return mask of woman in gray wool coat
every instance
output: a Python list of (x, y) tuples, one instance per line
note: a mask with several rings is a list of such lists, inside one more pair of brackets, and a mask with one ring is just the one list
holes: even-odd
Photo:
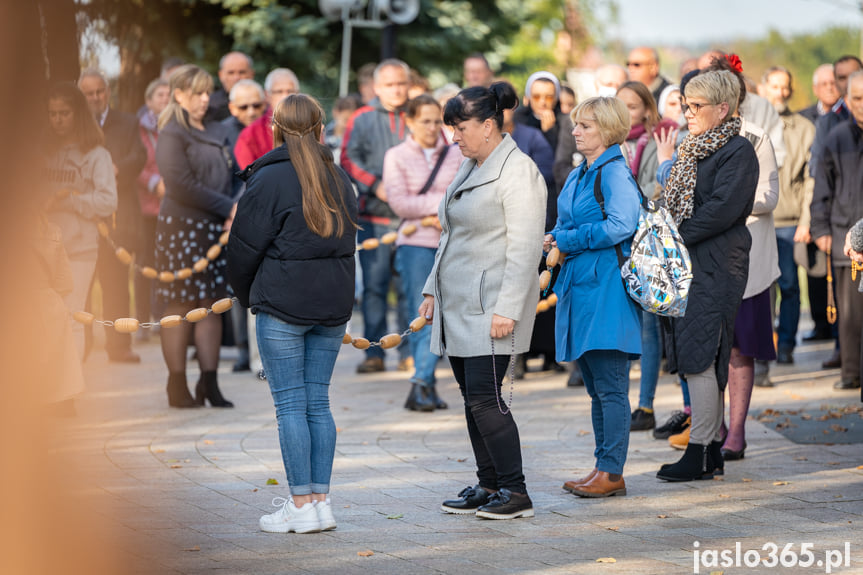
[(444, 113), (444, 123), (454, 127), (454, 140), (466, 158), (438, 209), (442, 233), (433, 269), (422, 292), (425, 297), (418, 311), (432, 323), (431, 350), (437, 354), (447, 353), (465, 402), (466, 419), (477, 466), (478, 485), (460, 491), (459, 498), (443, 502), (443, 511), (459, 514), (471, 514), (490, 519), (510, 519), (535, 515), (525, 486), (517, 425), (502, 401), (500, 388), (511, 354), (525, 353), (529, 348), (539, 291), (536, 261), (541, 257), (547, 194), (546, 183), (533, 161), (519, 150), (510, 136), (501, 132), (504, 109), (516, 108), (517, 98), (510, 84), (496, 83), (489, 88), (479, 87), (465, 89), (447, 103)]

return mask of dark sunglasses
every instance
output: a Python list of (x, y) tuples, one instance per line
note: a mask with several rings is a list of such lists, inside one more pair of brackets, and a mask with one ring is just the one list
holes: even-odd
[(265, 103), (261, 102), (257, 102), (257, 103), (238, 105), (235, 106), (241, 111), (245, 112), (248, 108), (252, 107), (256, 110), (259, 110), (265, 106)]

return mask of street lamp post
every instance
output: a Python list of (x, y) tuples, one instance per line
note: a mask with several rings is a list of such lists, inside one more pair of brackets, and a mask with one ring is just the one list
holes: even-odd
[(319, 0), (319, 7), (323, 15), (329, 19), (341, 19), (343, 24), (343, 39), (340, 70), (339, 96), (344, 98), (348, 93), (348, 86), (352, 40), (353, 27), (380, 28), (394, 24), (404, 25), (414, 20), (419, 15), (419, 0)]

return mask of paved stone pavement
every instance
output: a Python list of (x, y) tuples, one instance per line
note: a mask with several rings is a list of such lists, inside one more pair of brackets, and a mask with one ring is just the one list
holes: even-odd
[[(625, 474), (629, 495), (602, 500), (580, 499), (563, 491), (560, 485), (593, 467), (589, 401), (584, 389), (565, 388), (565, 374), (531, 373), (515, 386), (513, 411), (520, 428), (527, 485), (537, 513), (534, 519), (494, 521), (440, 513), (439, 504), (476, 480), (457, 387), (445, 361), (438, 365), (439, 389), (452, 408), (428, 414), (409, 413), (402, 407), (408, 388), (406, 373), (395, 371), (393, 357), (385, 374), (358, 376), (353, 372), (363, 355), (347, 345), (340, 355), (330, 396), (339, 434), (331, 489), (338, 530), (319, 534), (264, 534), (257, 527), (258, 516), (272, 511), (271, 498), (288, 494), (278, 443), (274, 411), (266, 383), (248, 374), (231, 374), (230, 349), (224, 355), (219, 376), (226, 396), (236, 403), (236, 409), (169, 410), (164, 390), (166, 375), (156, 339), (135, 345), (143, 357), (142, 365), (108, 365), (102, 353), (95, 353), (84, 367), (90, 390), (77, 403), (78, 412), (67, 438), (90, 477), (89, 490), (110, 502), (103, 519), (132, 572), (167, 574), (424, 574), (511, 573), (534, 574), (692, 574), (696, 550), (706, 558), (699, 573), (825, 573), (826, 550), (844, 551), (849, 542), (851, 557), (832, 573), (863, 573), (863, 454), (860, 444), (797, 445), (750, 416), (747, 426), (748, 449), (743, 461), (727, 463), (723, 480), (668, 484), (654, 478), (660, 463), (675, 461), (682, 454), (645, 432), (632, 432)], [(839, 371), (820, 371), (820, 361), (830, 354), (830, 344), (798, 346), (795, 367), (772, 367), (776, 388), (755, 388), (751, 414), (768, 409), (837, 409), (859, 405), (860, 391), (835, 392), (831, 387)], [(710, 551), (733, 550), (738, 541), (742, 550), (760, 550), (771, 542), (799, 553), (803, 544), (811, 544), (815, 562), (811, 567), (710, 567)], [(663, 421), (682, 401), (673, 376), (662, 376), (656, 400), (657, 417)], [(630, 400), (637, 402), (638, 380), (634, 369)]]

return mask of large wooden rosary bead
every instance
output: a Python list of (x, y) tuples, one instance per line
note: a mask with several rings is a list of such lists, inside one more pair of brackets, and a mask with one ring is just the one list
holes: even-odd
[(362, 338), (355, 338), (352, 342), (353, 347), (362, 350), (368, 349), (370, 347), (370, 343), (368, 339)]
[(113, 324), (114, 329), (119, 333), (132, 333), (137, 331), (139, 327), (139, 321), (134, 318), (121, 318), (114, 321)]
[(192, 323), (198, 322), (206, 318), (208, 314), (208, 310), (205, 308), (196, 308), (186, 313), (185, 318), (186, 321)]
[(218, 300), (212, 304), (211, 308), (214, 313), (221, 314), (229, 310), (233, 307), (233, 300), (230, 298), (223, 298)]
[(182, 322), (182, 317), (178, 315), (170, 315), (164, 317), (160, 319), (159, 323), (161, 327), (166, 328), (170, 328), (179, 326)]
[(425, 327), (427, 323), (426, 317), (419, 316), (412, 321), (409, 326), (410, 330), (415, 333), (419, 331)]

